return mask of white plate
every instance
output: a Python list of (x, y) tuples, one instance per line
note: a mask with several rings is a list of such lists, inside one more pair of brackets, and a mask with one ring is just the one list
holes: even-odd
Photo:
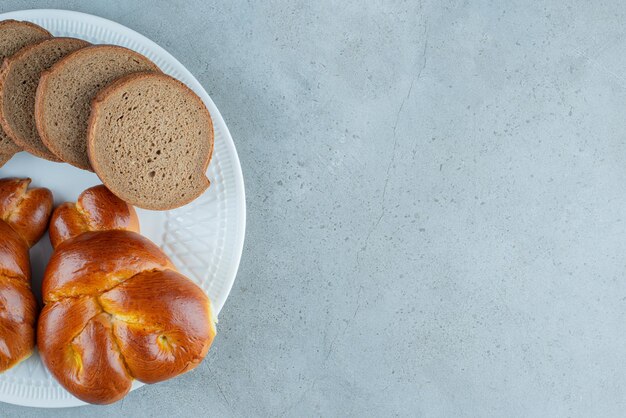
[[(201, 286), (213, 302), (216, 314), (223, 307), (234, 281), (242, 252), (245, 227), (245, 202), (243, 178), (235, 147), (227, 127), (216, 106), (201, 85), (185, 67), (161, 47), (140, 34), (117, 23), (98, 17), (77, 12), (57, 10), (27, 10), (0, 14), (0, 20), (11, 19), (31, 21), (49, 30), (53, 35), (76, 37), (96, 44), (105, 43), (125, 46), (147, 56), (165, 72), (184, 82), (203, 99), (213, 118), (215, 133), (214, 154), (207, 173), (212, 184), (208, 191), (194, 202), (180, 209), (164, 212), (139, 211), (142, 232), (162, 247), (181, 271)], [(0, 401), (32, 407), (67, 407), (85, 404), (64, 390), (45, 369), (37, 353), (0, 377)], [(49, 162), (21, 152), (0, 169), (0, 177), (31, 177), (35, 186), (45, 186), (53, 191), (56, 203), (76, 199), (79, 193), (86, 188), (100, 183), (96, 176), (68, 165)], [(45, 237), (31, 251), (33, 270), (33, 289), (38, 293), (43, 270), (51, 251), (49, 240)], [(136, 381), (132, 389), (143, 385)]]

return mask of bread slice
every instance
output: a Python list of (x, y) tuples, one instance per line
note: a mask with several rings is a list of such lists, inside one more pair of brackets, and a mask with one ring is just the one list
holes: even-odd
[[(23, 47), (52, 37), (48, 31), (33, 23), (11, 20), (0, 21), (0, 64), (8, 57), (14, 54)], [(14, 143), (2, 129), (0, 129), (0, 155), (2, 155), (0, 161), (4, 161), (0, 166), (10, 159), (12, 155), (21, 150), (19, 146)]]
[(163, 210), (179, 207), (195, 199), (209, 187), (210, 183), (206, 176), (206, 171), (212, 155), (214, 139), (212, 119), (202, 100), (183, 83), (167, 75), (151, 73), (139, 73), (121, 78), (100, 92), (93, 101), (87, 137), (89, 157), (94, 170), (104, 184), (116, 195), (130, 204), (146, 209)]
[(35, 107), (35, 116), (38, 132), (45, 146), (62, 160), (82, 169), (92, 170), (87, 154), (86, 133), (91, 101), (100, 89), (119, 77), (137, 72), (151, 71), (158, 72), (158, 67), (144, 56), (126, 48), (110, 45), (97, 45), (83, 48), (68, 55), (56, 63), (48, 70), (43, 72), (37, 89)]
[(52, 38), (25, 47), (15, 54), (5, 60), (0, 73), (0, 122), (5, 132), (14, 142), (25, 150), (39, 157), (54, 161), (60, 161), (42, 142), (37, 131), (34, 113), (36, 91), (42, 71), (46, 70), (61, 58), (74, 51), (90, 45), (88, 42), (74, 38)]
[(0, 167), (1, 167), (9, 161), (13, 156), (13, 154), (0, 154)]

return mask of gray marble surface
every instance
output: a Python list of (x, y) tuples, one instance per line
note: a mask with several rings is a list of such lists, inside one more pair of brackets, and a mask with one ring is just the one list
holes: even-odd
[[(178, 379), (138, 390), (116, 405), (45, 412), (46, 416), (130, 416), (134, 417), (257, 416), (624, 416), (626, 383), (626, 5), (619, 1), (330, 1), (46, 1), (3, 0), (0, 11), (48, 7), (83, 11), (118, 21), (160, 43), (194, 73), (219, 106), (235, 138), (246, 180), (249, 223), (242, 263), (233, 291), (220, 317), (219, 335), (208, 357), (198, 369)], [(0, 404), (0, 416), (43, 417), (43, 411)]]

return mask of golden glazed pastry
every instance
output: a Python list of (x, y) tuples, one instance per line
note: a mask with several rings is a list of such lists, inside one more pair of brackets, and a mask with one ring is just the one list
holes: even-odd
[(52, 193), (47, 189), (40, 188), (28, 189), (31, 179), (0, 179), (0, 372), (6, 371), (31, 355), (35, 344), (35, 326), (37, 311), (37, 304), (31, 290), (29, 249), (38, 241), (46, 230), (53, 204)]
[(56, 210), (51, 221), (50, 234), (54, 252), (45, 273), (42, 290), (45, 305), (39, 319), (37, 339), (43, 362), (59, 382), (76, 397), (89, 403), (106, 404), (122, 399), (130, 390), (134, 378), (148, 384), (163, 381), (195, 368), (206, 355), (216, 333), (210, 300), (198, 286), (178, 272), (166, 255), (152, 242), (138, 234), (139, 227), (134, 209), (116, 197), (102, 185), (85, 191), (75, 204), (67, 202)]

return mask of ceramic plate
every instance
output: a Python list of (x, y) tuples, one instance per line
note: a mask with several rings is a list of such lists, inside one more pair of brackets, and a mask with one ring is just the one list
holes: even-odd
[[(184, 82), (203, 99), (213, 118), (215, 133), (214, 154), (207, 173), (212, 184), (206, 193), (189, 205), (173, 211), (157, 212), (139, 210), (142, 233), (162, 247), (180, 270), (199, 285), (211, 298), (216, 314), (223, 307), (234, 281), (242, 252), (245, 226), (245, 198), (242, 172), (233, 141), (226, 125), (216, 106), (202, 86), (184, 66), (165, 50), (145, 37), (117, 23), (91, 15), (76, 12), (56, 10), (28, 10), (0, 14), (0, 20), (11, 19), (31, 21), (49, 30), (53, 35), (77, 37), (95, 44), (116, 44), (132, 49), (150, 58), (166, 73)], [(84, 404), (63, 389), (45, 369), (37, 353), (33, 356), (0, 376), (0, 401), (33, 407), (70, 407)], [(56, 203), (75, 199), (86, 188), (100, 183), (96, 175), (65, 164), (54, 163), (40, 159), (23, 152), (18, 154), (0, 170), (0, 177), (31, 177), (35, 186), (45, 186), (53, 191)], [(51, 252), (48, 238), (44, 237), (30, 252), (33, 266), (33, 288), (38, 297), (42, 273)], [(143, 385), (136, 381), (133, 390)]]

